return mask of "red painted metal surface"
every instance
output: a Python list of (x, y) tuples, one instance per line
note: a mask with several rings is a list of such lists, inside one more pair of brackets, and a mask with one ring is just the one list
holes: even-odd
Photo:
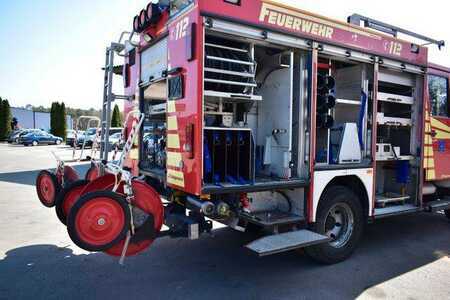
[(71, 166), (66, 165), (65, 167), (64, 165), (64, 180), (68, 182), (74, 182), (80, 179), (79, 176), (79, 175), (75, 169)]
[(77, 186), (70, 190), (65, 196), (63, 200), (62, 208), (65, 216), (67, 217), (69, 214), (71, 209), (75, 203), (80, 197), (83, 190), (85, 186)]
[(50, 207), (54, 206), (56, 196), (58, 189), (56, 185), (57, 183), (55, 179), (53, 174), (47, 171), (41, 171), (37, 178), (36, 187), (39, 199), (45, 206)]
[[(202, 178), (202, 128), (203, 124), (202, 107), (202, 99), (203, 75), (201, 71), (203, 66), (203, 25), (200, 19), (198, 10), (194, 7), (192, 10), (179, 16), (168, 25), (169, 33), (168, 49), (169, 65), (169, 69), (181, 68), (184, 84), (183, 88), (184, 92), (183, 98), (175, 101), (175, 112), (168, 111), (168, 116), (176, 117), (178, 130), (174, 131), (168, 131), (168, 134), (178, 135), (179, 139), (179, 147), (175, 148), (170, 148), (168, 143), (168, 152), (181, 153), (183, 164), (179, 167), (168, 167), (168, 176), (170, 176), (170, 170), (179, 171), (183, 173), (184, 186), (174, 185), (168, 179), (168, 185), (173, 188), (197, 195), (201, 194)], [(186, 147), (187, 138), (186, 134), (188, 126), (193, 126), (194, 136), (193, 157)], [(195, 50), (193, 59), (189, 61), (187, 56), (189, 44), (190, 34), (189, 30), (193, 25), (195, 28), (195, 35), (192, 37), (195, 44)]]
[[(423, 140), (425, 140), (424, 151), (423, 149), (425, 166), (430, 167), (429, 169), (434, 170), (434, 176), (425, 176), (429, 181), (450, 180), (450, 117), (438, 116), (432, 116), (431, 101), (428, 86), (428, 80), (425, 81), (424, 96), (424, 111), (428, 111), (430, 120), (429, 121), (425, 120), (423, 128), (424, 134)], [(450, 84), (450, 69), (445, 67), (432, 64), (428, 70), (428, 74), (439, 76), (447, 79), (448, 84)], [(432, 154), (426, 151), (427, 146), (432, 146)], [(431, 136), (432, 144), (429, 144), (426, 137), (427, 135)], [(449, 91), (447, 91), (447, 96), (449, 96)], [(427, 125), (431, 126), (429, 127), (427, 132)]]
[(89, 181), (92, 181), (99, 177), (100, 173), (99, 167), (95, 165), (92, 165), (88, 170), (85, 176), (85, 179)]
[(421, 46), (418, 54), (411, 51), (411, 43), (385, 35), (375, 31), (369, 30), (343, 22), (334, 20), (298, 9), (266, 0), (242, 1), (240, 6), (225, 3), (221, 1), (199, 0), (199, 3), (202, 14), (220, 16), (235, 21), (286, 33), (305, 38), (309, 38), (322, 42), (362, 51), (411, 63), (425, 66), (427, 65), (428, 49)]
[(122, 207), (118, 202), (106, 197), (100, 197), (92, 199), (79, 209), (75, 222), (75, 228), (80, 239), (88, 244), (97, 246), (111, 243), (121, 233), (126, 221), (125, 215)]

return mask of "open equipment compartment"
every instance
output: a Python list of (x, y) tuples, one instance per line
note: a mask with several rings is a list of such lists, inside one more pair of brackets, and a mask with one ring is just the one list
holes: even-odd
[(305, 143), (306, 137), (306, 124), (299, 124), (297, 120), (305, 120), (299, 113), (306, 114), (308, 105), (306, 89), (307, 81), (307, 53), (276, 45), (208, 30), (205, 37), (204, 90), (203, 113), (204, 118), (203, 139), (203, 184), (211, 193), (211, 188), (241, 187), (250, 190), (255, 186), (283, 187), (287, 184), (305, 183), (308, 175), (305, 156), (309, 144)]
[(360, 165), (369, 166), (371, 162), (372, 111), (373, 91), (373, 65), (330, 55), (320, 55), (318, 67), (317, 104), (316, 155), (316, 168), (322, 169), (333, 168), (346, 168), (346, 165)]
[(376, 157), (377, 168), (376, 177), (376, 206), (375, 215), (380, 214), (393, 208), (409, 207), (418, 205), (418, 193), (420, 165), (420, 148), (421, 144), (419, 130), (420, 123), (413, 120), (420, 120), (420, 115), (423, 91), (423, 77), (414, 74), (381, 67), (379, 72), (378, 93), (377, 134)]

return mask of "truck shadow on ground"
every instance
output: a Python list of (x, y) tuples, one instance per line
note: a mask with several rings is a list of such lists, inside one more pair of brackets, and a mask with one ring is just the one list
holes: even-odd
[[(0, 182), (6, 182), (19, 184), (30, 185), (34, 186), (36, 182), (37, 175), (42, 170), (34, 170), (30, 171), (13, 172), (5, 173), (0, 173)], [(83, 178), (86, 172), (90, 166), (90, 163), (84, 163), (79, 165), (74, 166), (75, 170), (77, 171), (81, 178)], [(55, 169), (50, 167), (48, 170), (52, 171)], [(56, 161), (55, 164), (56, 167)]]
[(117, 299), (243, 299), (354, 298), (370, 287), (381, 283), (431, 263), (450, 254), (450, 223), (443, 215), (422, 214), (383, 220), (368, 226), (362, 245), (349, 260), (336, 265), (326, 266), (316, 264), (303, 254), (295, 251), (259, 259), (241, 246), (254, 239), (254, 235), (238, 233), (229, 229), (219, 229), (214, 232), (215, 238), (204, 237), (196, 241), (165, 238), (156, 241), (150, 249), (142, 255), (126, 259), (125, 266), (118, 266), (118, 259), (99, 253), (74, 255), (71, 249), (58, 247), (54, 245), (32, 245), (9, 250), (0, 262), (0, 294), (8, 298), (102, 298), (113, 297)]

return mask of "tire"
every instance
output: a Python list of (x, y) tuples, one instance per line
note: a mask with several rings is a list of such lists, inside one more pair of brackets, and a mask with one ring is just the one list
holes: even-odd
[(34, 141), (30, 144), (33, 146), (37, 146), (39, 143), (36, 141)]
[(61, 143), (61, 141), (60, 140), (56, 140), (55, 144), (58, 145), (62, 144)]
[(449, 210), (445, 210), (444, 212), (447, 218), (450, 219), (450, 208)]
[[(126, 235), (130, 226), (131, 214), (127, 203), (124, 197), (116, 193), (109, 191), (97, 191), (82, 196), (74, 205), (70, 211), (67, 221), (67, 229), (70, 237), (77, 246), (88, 251), (103, 251), (108, 249), (119, 243)], [(100, 227), (107, 225), (104, 229)]]
[(41, 203), (45, 206), (49, 208), (53, 207), (55, 204), (55, 200), (61, 189), (61, 187), (57, 180), (57, 176), (53, 173), (47, 170), (42, 170), (38, 175), (36, 179), (36, 189), (38, 197)]
[[(61, 191), (58, 195), (55, 202), (55, 208), (56, 214), (59, 220), (65, 225), (67, 224), (67, 215), (74, 203), (74, 202), (80, 198), (82, 190), (89, 182), (85, 180), (77, 180), (79, 181), (72, 182), (66, 185)], [(66, 202), (70, 200), (70, 203)], [(70, 208), (67, 208), (69, 204)]]
[(316, 223), (313, 224), (311, 229), (320, 234), (331, 236), (335, 239), (327, 243), (313, 246), (305, 248), (306, 254), (318, 262), (325, 264), (334, 264), (345, 260), (354, 252), (362, 236), (365, 224), (363, 209), (358, 198), (352, 191), (345, 187), (341, 186), (333, 186), (326, 190), (320, 200), (316, 217)]

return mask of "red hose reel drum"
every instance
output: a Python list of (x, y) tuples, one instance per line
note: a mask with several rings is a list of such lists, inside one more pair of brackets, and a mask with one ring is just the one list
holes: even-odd
[[(133, 180), (132, 185), (134, 196), (133, 205), (145, 215), (153, 217), (153, 228), (155, 234), (159, 233), (162, 227), (164, 220), (164, 208), (159, 194), (150, 186), (144, 182), (139, 180)], [(135, 228), (136, 235), (131, 238), (126, 254), (126, 256), (132, 256), (140, 253), (147, 249), (153, 242), (155, 238), (145, 234), (150, 229), (146, 227), (151, 224), (148, 217), (146, 221), (140, 222), (141, 224)], [(125, 238), (122, 241), (110, 248), (104, 251), (106, 253), (113, 256), (121, 256), (125, 242)], [(134, 215), (135, 219), (139, 219), (137, 215)]]
[(63, 171), (57, 170), (56, 173), (46, 170), (40, 171), (36, 179), (36, 188), (37, 194), (39, 199), (43, 205), (50, 208), (54, 206), (59, 193), (63, 187), (63, 181), (65, 185), (66, 185), (79, 180), (79, 175), (73, 167), (69, 166), (64, 166)]
[[(92, 216), (96, 217), (102, 209), (102, 205), (105, 204), (105, 211), (109, 210), (112, 211), (108, 215), (110, 222), (114, 222), (114, 217), (122, 216), (119, 206), (115, 207), (111, 207), (111, 201), (107, 199), (111, 195), (116, 195), (124, 200), (124, 183), (121, 182), (116, 192), (106, 195), (101, 195), (100, 199), (90, 199), (88, 204), (84, 207), (77, 207), (77, 213), (80, 216), (72, 216), (72, 227), (67, 229), (72, 239), (76, 244), (84, 249), (92, 251), (103, 251), (108, 254), (114, 256), (121, 256), (125, 244), (126, 236), (115, 242), (112, 237), (118, 236), (121, 230), (109, 232), (111, 237), (102, 238), (100, 229), (96, 229), (95, 226), (83, 226)], [(131, 239), (125, 256), (130, 256), (138, 254), (148, 248), (154, 240), (157, 233), (161, 230), (164, 219), (164, 209), (159, 194), (150, 186), (143, 181), (133, 180), (132, 187), (134, 196), (133, 201), (133, 218), (135, 226), (135, 234)], [(104, 191), (110, 191), (114, 188), (116, 177), (111, 174), (107, 174), (87, 184), (83, 189), (80, 196), (82, 200), (90, 195)], [(96, 238), (99, 241), (106, 241), (109, 243), (103, 244), (94, 244)], [(69, 209), (69, 220), (71, 214), (75, 214)], [(80, 206), (77, 200), (74, 205)], [(122, 225), (122, 221), (116, 221)], [(109, 248), (105, 246), (109, 244)]]
[(45, 206), (50, 208), (54, 206), (56, 198), (58, 194), (61, 189), (61, 185), (58, 181), (58, 177), (53, 173), (47, 170), (43, 170), (39, 172), (39, 173), (36, 179), (36, 189), (38, 197), (41, 203)]

